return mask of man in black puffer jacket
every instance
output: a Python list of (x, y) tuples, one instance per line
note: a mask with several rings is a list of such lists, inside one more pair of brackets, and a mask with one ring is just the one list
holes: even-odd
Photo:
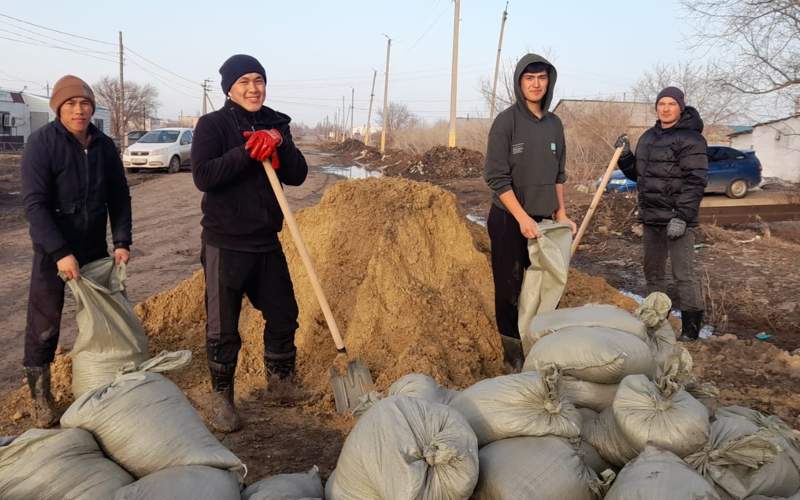
[(677, 287), (677, 301), (682, 313), (682, 340), (696, 340), (702, 325), (704, 307), (697, 276), (694, 270), (694, 229), (697, 225), (699, 208), (707, 181), (707, 143), (702, 135), (703, 123), (696, 108), (685, 106), (683, 91), (674, 87), (667, 87), (659, 93), (656, 102), (658, 120), (655, 126), (647, 130), (638, 141), (635, 154), (631, 153), (627, 137), (623, 135), (618, 138), (615, 147), (623, 147), (623, 153), (619, 160), (620, 169), (630, 179), (637, 182), (640, 218), (643, 224), (644, 252), (644, 271), (649, 293), (655, 291), (666, 292), (665, 267), (667, 256), (671, 257), (673, 277)]
[(195, 129), (192, 147), (192, 171), (195, 184), (204, 194), (202, 202), (202, 248), (201, 257), (206, 279), (207, 336), (206, 347), (213, 392), (212, 424), (218, 431), (231, 432), (242, 426), (233, 401), (235, 372), (241, 343), (238, 327), (242, 299), (245, 294), (267, 321), (263, 335), (265, 368), (270, 392), (284, 392), (292, 389), (296, 352), (294, 341), (298, 312), (291, 278), (278, 236), (283, 224), (283, 216), (261, 162), (269, 158), (282, 184), (299, 185), (304, 182), (308, 169), (306, 161), (292, 140), (288, 116), (263, 105), (266, 95), (266, 77), (264, 68), (254, 57), (239, 54), (232, 56), (220, 68), (222, 89), (228, 98), (223, 108), (201, 117)]

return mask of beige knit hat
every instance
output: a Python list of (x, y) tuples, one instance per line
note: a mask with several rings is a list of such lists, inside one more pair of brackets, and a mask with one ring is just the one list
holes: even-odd
[(93, 112), (96, 106), (95, 97), (90, 86), (80, 78), (72, 75), (66, 75), (61, 78), (55, 83), (50, 100), (50, 107), (58, 116), (60, 107), (68, 100), (75, 97), (82, 97), (88, 99), (92, 104)]

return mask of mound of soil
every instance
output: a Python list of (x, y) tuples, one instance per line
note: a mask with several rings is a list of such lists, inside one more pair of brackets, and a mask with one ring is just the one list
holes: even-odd
[(451, 148), (444, 146), (434, 146), (415, 161), (405, 164), (401, 164), (386, 169), (386, 174), (418, 180), (435, 180), (478, 177), (483, 174), (484, 156), (481, 152), (459, 147)]

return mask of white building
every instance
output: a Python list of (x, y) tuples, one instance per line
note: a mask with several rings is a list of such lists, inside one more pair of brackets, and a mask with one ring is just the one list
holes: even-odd
[(790, 182), (800, 182), (800, 113), (793, 116), (754, 125), (752, 130), (730, 134), (731, 146), (738, 149), (745, 149), (754, 150), (762, 165), (763, 175), (767, 177), (777, 177)]
[[(19, 149), (26, 143), (31, 133), (56, 118), (49, 106), (49, 98), (28, 93), (8, 91), (0, 88), (0, 150)], [(106, 134), (110, 134), (111, 116), (110, 110), (97, 105), (93, 119), (94, 124)]]

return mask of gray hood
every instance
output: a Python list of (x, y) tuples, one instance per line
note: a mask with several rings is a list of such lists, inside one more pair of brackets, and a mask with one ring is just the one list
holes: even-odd
[(520, 86), (520, 79), (524, 70), (529, 64), (538, 62), (543, 63), (549, 66), (549, 79), (547, 91), (543, 99), (542, 110), (548, 112), (553, 97), (555, 84), (557, 79), (557, 72), (554, 66), (547, 60), (543, 57), (537, 54), (529, 53), (522, 57), (517, 64), (514, 76), (514, 84), (516, 103), (517, 108), (531, 118), (539, 120), (529, 111)]

